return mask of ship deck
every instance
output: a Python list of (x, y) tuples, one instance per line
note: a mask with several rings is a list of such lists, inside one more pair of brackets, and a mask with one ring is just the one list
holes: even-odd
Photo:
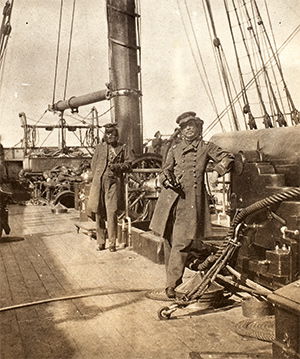
[[(163, 265), (156, 264), (126, 248), (113, 253), (106, 251), (96, 252), (96, 242), (81, 232), (77, 234), (74, 224), (78, 219), (78, 214), (74, 209), (65, 214), (53, 214), (48, 207), (28, 206), (10, 206), (10, 223), (12, 230), (9, 236), (3, 236), (0, 240), (0, 275), (1, 291), (0, 300), (2, 309), (14, 305), (58, 298), (59, 300), (0, 312), (1, 330), (1, 359), (36, 358), (115, 358), (177, 359), (257, 358), (270, 359), (272, 355), (271, 344), (251, 338), (241, 337), (234, 330), (235, 324), (243, 319), (241, 306), (232, 306), (212, 311), (198, 311), (190, 309), (182, 309), (174, 312), (170, 320), (160, 321), (157, 317), (157, 311), (167, 303), (145, 298), (145, 291), (164, 286), (165, 273)], [(87, 297), (72, 299), (65, 298), (83, 294)]]

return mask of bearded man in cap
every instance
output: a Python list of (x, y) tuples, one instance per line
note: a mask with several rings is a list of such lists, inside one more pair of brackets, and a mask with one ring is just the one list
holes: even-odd
[(163, 185), (150, 225), (153, 231), (164, 238), (164, 248), (167, 279), (166, 288), (166, 293), (169, 298), (175, 298), (176, 294), (175, 288), (182, 283), (182, 278), (189, 253), (195, 248), (201, 248), (203, 238), (210, 235), (210, 217), (206, 189), (205, 191), (204, 175), (207, 163), (211, 160), (215, 163), (211, 177), (211, 184), (216, 185), (218, 177), (230, 171), (233, 160), (233, 155), (223, 150), (211, 142), (202, 141), (202, 133), (203, 121), (197, 117), (195, 112), (186, 112), (178, 117), (176, 121), (180, 128), (181, 140), (169, 149), (160, 177), (160, 181)]
[[(93, 178), (90, 190), (87, 208), (87, 214), (91, 217), (95, 216), (96, 220), (96, 230), (98, 250), (105, 250), (106, 226), (109, 242), (109, 249), (112, 253), (116, 251), (117, 226), (117, 213), (124, 208), (123, 187), (123, 176), (124, 172), (129, 171), (131, 167), (126, 145), (122, 144), (118, 142), (118, 130), (115, 124), (111, 124), (104, 125), (105, 130), (103, 143), (97, 145), (92, 160), (91, 166)], [(107, 227), (105, 224), (107, 221)]]

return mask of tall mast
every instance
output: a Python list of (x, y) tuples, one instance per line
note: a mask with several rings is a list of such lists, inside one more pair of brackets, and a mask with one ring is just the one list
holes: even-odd
[(135, 0), (106, 0), (107, 12), (108, 31), (109, 51), (109, 68), (110, 80), (109, 89), (114, 93), (120, 93), (111, 99), (112, 109), (112, 121), (118, 123), (121, 142), (126, 143), (130, 151), (132, 151), (136, 154), (142, 154), (142, 143), (143, 135), (142, 131), (141, 110), (140, 66), (140, 58), (139, 29), (139, 19), (140, 15), (136, 13), (136, 5)]

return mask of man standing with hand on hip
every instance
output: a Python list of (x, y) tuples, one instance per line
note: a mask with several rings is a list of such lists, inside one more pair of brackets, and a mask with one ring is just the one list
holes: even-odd
[(164, 187), (161, 192), (150, 224), (152, 230), (164, 238), (164, 245), (166, 272), (167, 276), (166, 293), (169, 298), (176, 298), (175, 288), (181, 284), (187, 258), (192, 248), (199, 248), (204, 237), (209, 234), (210, 226), (210, 217), (206, 189), (205, 191), (204, 174), (208, 161), (212, 160), (214, 164), (211, 181), (216, 183), (219, 177), (230, 171), (233, 160), (233, 155), (223, 150), (211, 142), (205, 142), (202, 138), (203, 121), (197, 117), (195, 112), (186, 112), (178, 117), (176, 121), (180, 128), (182, 138), (180, 142), (172, 146), (169, 150), (160, 176), (160, 180)]

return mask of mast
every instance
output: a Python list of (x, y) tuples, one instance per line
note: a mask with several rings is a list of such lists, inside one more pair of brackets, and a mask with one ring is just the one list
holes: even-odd
[(106, 0), (107, 14), (109, 51), (109, 68), (110, 80), (109, 89), (114, 93), (124, 92), (123, 96), (116, 96), (111, 99), (112, 111), (112, 121), (118, 123), (120, 137), (120, 141), (127, 144), (130, 151), (132, 151), (136, 154), (142, 154), (142, 143), (143, 135), (142, 131), (141, 110), (140, 65), (140, 56), (139, 33), (139, 19), (140, 15), (136, 13), (136, 5), (135, 0)]

